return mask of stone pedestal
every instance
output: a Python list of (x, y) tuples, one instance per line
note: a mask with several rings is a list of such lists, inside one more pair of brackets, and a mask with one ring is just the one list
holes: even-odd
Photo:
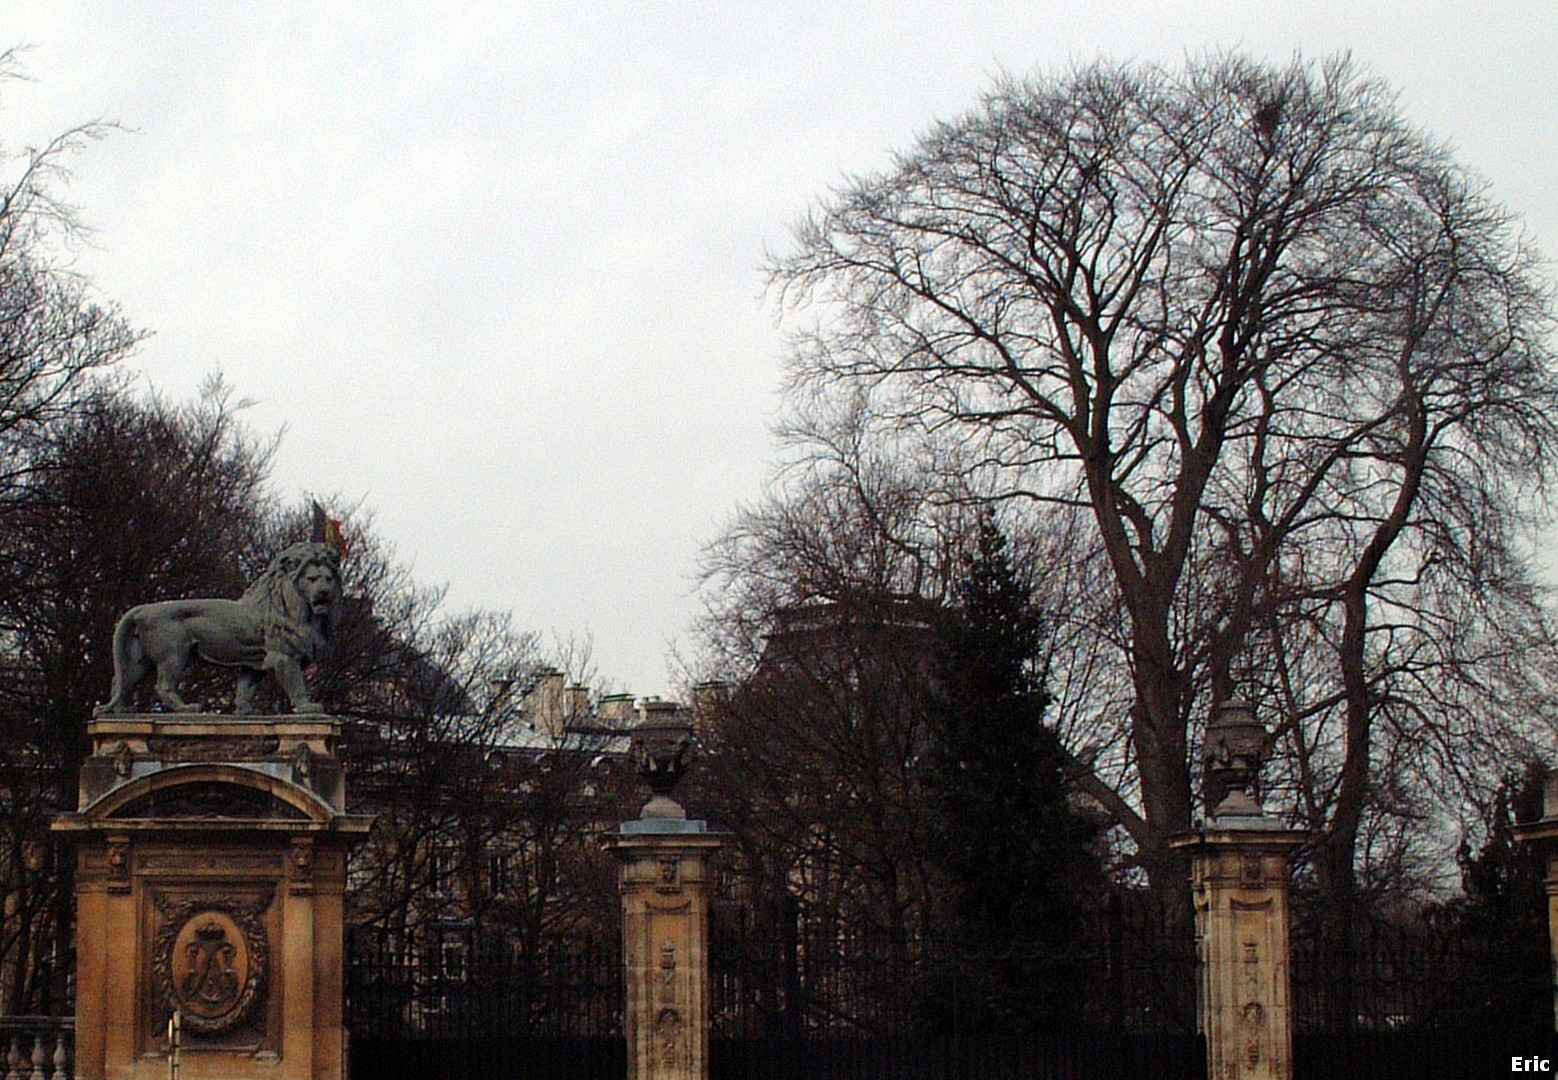
[(628, 1049), (628, 1080), (707, 1080), (709, 1015), (707, 946), (710, 858), (723, 844), (721, 836), (702, 831), (703, 822), (648, 818), (624, 823), (622, 831), (606, 838), (606, 845), (619, 860), (619, 880), (623, 909), (624, 960), (626, 967), (626, 1009), (624, 1023)]
[(81, 1080), (162, 1080), (169, 1075), (168, 1021), (177, 1010), (182, 1028), (181, 1079), (341, 1080), (344, 1076), (343, 981), (343, 900), (348, 849), (366, 833), (371, 819), (346, 813), (338, 721), (323, 717), (145, 716), (102, 718), (87, 725), (93, 753), (82, 767), (78, 810), (55, 819), (54, 830), (75, 843), (77, 854), (77, 1077)]
[(1199, 1025), (1208, 1042), (1208, 1075), (1216, 1080), (1291, 1080), (1293, 1075), (1288, 894), (1290, 853), (1309, 838), (1306, 833), (1267, 827), (1269, 819), (1252, 818), (1248, 827), (1214, 827), (1174, 839), (1171, 843), (1191, 856), (1199, 959), (1198, 986)]
[(1515, 833), (1516, 841), (1530, 846), (1544, 861), (1544, 883), (1548, 907), (1549, 948), (1553, 966), (1554, 1000), (1554, 1025), (1558, 1030), (1558, 773), (1549, 774), (1544, 787), (1543, 816), (1540, 821), (1516, 826)]

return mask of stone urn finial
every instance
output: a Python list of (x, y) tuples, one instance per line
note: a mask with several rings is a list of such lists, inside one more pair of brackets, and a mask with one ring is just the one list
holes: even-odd
[(653, 797), (645, 804), (640, 816), (645, 819), (686, 819), (686, 810), (671, 798), (671, 794), (693, 759), (695, 744), (691, 722), (680, 714), (676, 703), (652, 700), (644, 703), (642, 721), (632, 729), (630, 752), (634, 765), (653, 793)]
[(1257, 796), (1257, 783), (1269, 753), (1271, 738), (1249, 703), (1237, 699), (1216, 703), (1207, 726), (1203, 747), (1203, 791), (1208, 814), (1213, 820), (1227, 818), (1257, 819), (1263, 817), (1263, 811)]

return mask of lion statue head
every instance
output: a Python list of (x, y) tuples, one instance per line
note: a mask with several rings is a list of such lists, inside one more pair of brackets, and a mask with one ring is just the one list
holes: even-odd
[(266, 649), (293, 657), (306, 665), (332, 635), (339, 621), (341, 609), (340, 558), (336, 549), (321, 543), (298, 543), (282, 551), (239, 601), (255, 608), (262, 616)]

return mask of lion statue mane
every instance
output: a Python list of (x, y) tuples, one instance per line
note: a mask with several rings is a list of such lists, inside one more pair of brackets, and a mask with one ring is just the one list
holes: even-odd
[(110, 699), (93, 710), (97, 716), (127, 713), (131, 691), (154, 667), (156, 694), (167, 709), (179, 712), (199, 712), (201, 706), (183, 701), (176, 686), (191, 658), (239, 670), (233, 707), (240, 714), (253, 712), (256, 688), (264, 672), (274, 672), (295, 713), (320, 713), (324, 709), (310, 697), (303, 670), (323, 648), (339, 620), (341, 601), (339, 553), (324, 543), (300, 543), (283, 550), (239, 600), (195, 599), (156, 602), (132, 607), (117, 623), (113, 641), (114, 678)]

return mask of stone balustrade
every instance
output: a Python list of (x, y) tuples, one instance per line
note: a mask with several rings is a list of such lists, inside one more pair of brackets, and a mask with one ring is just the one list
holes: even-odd
[(74, 1080), (74, 1019), (70, 1017), (0, 1017), (0, 1063), (3, 1067), (0, 1080)]

